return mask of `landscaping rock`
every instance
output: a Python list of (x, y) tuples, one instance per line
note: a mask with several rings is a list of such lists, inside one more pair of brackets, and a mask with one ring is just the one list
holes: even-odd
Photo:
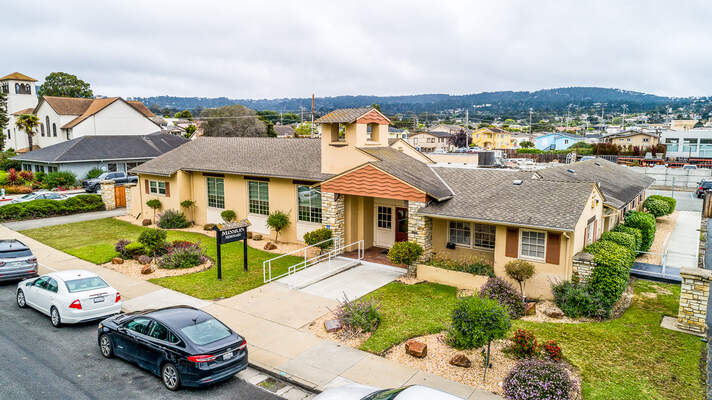
[(152, 224), (152, 220), (150, 219), (143, 219), (142, 222), (142, 226), (150, 226)]
[(261, 234), (257, 233), (253, 233), (252, 238), (253, 240), (258, 241), (262, 240), (263, 238)]
[(249, 231), (247, 233), (247, 237), (248, 239), (252, 239), (253, 237), (253, 232)]
[(266, 250), (272, 250), (277, 249), (277, 247), (273, 242), (269, 241), (264, 245), (263, 249)]
[(422, 358), (426, 357), (427, 353), (427, 344), (413, 339), (407, 341), (405, 345), (405, 349), (406, 353), (417, 358)]
[(471, 367), (471, 360), (463, 354), (459, 354), (455, 356), (448, 362), (452, 365), (460, 367), (467, 368)]
[(149, 263), (148, 265), (144, 265), (141, 269), (141, 274), (146, 275), (147, 275), (153, 272), (153, 269), (151, 265)]
[(556, 306), (552, 304), (547, 307), (543, 310), (543, 313), (547, 316), (551, 318), (558, 319), (563, 318), (564, 315), (562, 311)]
[(336, 332), (342, 329), (342, 325), (340, 321), (335, 319), (333, 320), (326, 320), (324, 323), (324, 327), (326, 331), (327, 332), (331, 333)]
[(111, 263), (114, 264), (123, 264), (124, 260), (123, 259), (118, 257), (113, 257)]
[(528, 316), (532, 315), (536, 315), (536, 308), (537, 304), (534, 302), (527, 302), (525, 305), (525, 315)]

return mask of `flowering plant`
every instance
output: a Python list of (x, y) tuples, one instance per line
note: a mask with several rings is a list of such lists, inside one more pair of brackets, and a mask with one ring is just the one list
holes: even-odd
[(573, 388), (573, 384), (562, 364), (549, 361), (541, 360), (534, 358), (530, 358), (518, 362), (505, 379), (503, 384), (503, 388), (506, 398), (510, 400), (538, 400), (542, 399), (553, 400), (569, 400), (571, 397), (571, 391)]
[(555, 341), (551, 340), (544, 343), (542, 347), (545, 355), (549, 360), (556, 362), (560, 361), (562, 356), (562, 352), (560, 348)]
[(540, 350), (534, 334), (526, 330), (518, 329), (515, 333), (512, 339), (512, 351), (517, 358), (530, 358), (536, 356)]

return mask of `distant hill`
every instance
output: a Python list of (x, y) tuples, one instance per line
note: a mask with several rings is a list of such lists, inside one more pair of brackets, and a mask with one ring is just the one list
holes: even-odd
[[(380, 105), (383, 111), (390, 114), (401, 113), (437, 113), (454, 109), (469, 109), (478, 113), (506, 114), (521, 115), (527, 113), (530, 107), (539, 112), (550, 112), (565, 111), (570, 103), (580, 107), (592, 107), (598, 103), (605, 103), (606, 110), (619, 109), (621, 105), (626, 104), (629, 112), (647, 111), (666, 106), (683, 106), (691, 103), (693, 99), (664, 97), (639, 92), (616, 89), (593, 87), (567, 87), (569, 88), (545, 89), (532, 92), (524, 91), (508, 91), (486, 92), (464, 95), (428, 94), (400, 96), (341, 96), (316, 98), (316, 109), (321, 114), (337, 108), (362, 107), (375, 103)], [(148, 106), (155, 104), (161, 107), (181, 109), (211, 108), (234, 104), (240, 104), (256, 110), (273, 110), (289, 112), (299, 112), (301, 106), (307, 111), (311, 108), (311, 98), (251, 99), (210, 98), (159, 96), (155, 97), (135, 98)]]

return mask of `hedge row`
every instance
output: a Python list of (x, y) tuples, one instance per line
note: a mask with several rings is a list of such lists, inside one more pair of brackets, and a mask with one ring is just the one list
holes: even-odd
[(584, 248), (584, 251), (593, 255), (596, 266), (595, 266), (587, 283), (590, 287), (590, 292), (600, 294), (604, 306), (607, 310), (611, 308), (615, 302), (619, 299), (626, 287), (630, 276), (630, 270), (635, 259), (635, 253), (629, 249), (617, 243), (607, 240), (600, 240)]
[(647, 197), (646, 202), (651, 199), (657, 200), (665, 202), (668, 206), (669, 210), (668, 210), (667, 214), (670, 214), (675, 211), (676, 205), (676, 200), (672, 197), (657, 195), (652, 195)]
[(639, 247), (638, 243), (634, 235), (630, 233), (609, 231), (610, 232), (605, 232), (601, 235), (600, 240), (605, 241), (611, 241), (629, 249), (633, 254), (637, 254)]
[(635, 247), (636, 251), (642, 251), (642, 234), (640, 229), (635, 228), (621, 224), (618, 224), (611, 232), (619, 232), (626, 233), (634, 237), (635, 243)]
[(654, 241), (656, 229), (656, 217), (649, 213), (637, 211), (631, 211), (626, 214), (624, 225), (630, 227), (640, 230), (642, 236), (642, 240), (640, 248), (640, 251), (648, 251)]
[(105, 208), (100, 195), (89, 194), (79, 195), (63, 200), (48, 200), (44, 199), (21, 203), (11, 204), (0, 206), (0, 221), (30, 219), (73, 214), (94, 211), (104, 210)]

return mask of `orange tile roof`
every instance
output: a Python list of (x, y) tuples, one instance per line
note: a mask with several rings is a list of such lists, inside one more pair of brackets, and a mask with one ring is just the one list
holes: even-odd
[(150, 118), (155, 116), (155, 114), (150, 111), (142, 102), (138, 101), (127, 101), (127, 103), (133, 107), (142, 114), (147, 117)]
[(73, 120), (63, 126), (62, 125), (62, 129), (67, 129), (72, 128), (80, 123), (86, 119), (97, 113), (119, 99), (118, 97), (108, 98), (94, 99), (90, 104), (88, 108), (79, 116)]
[(18, 72), (14, 72), (12, 73), (7, 75), (1, 78), (0, 77), (0, 81), (9, 80), (14, 80), (25, 81), (36, 82), (37, 80)]
[(11, 114), (17, 116), (25, 114), (33, 114), (34, 108), (26, 108), (28, 109), (23, 109), (15, 112)]
[(55, 112), (60, 115), (74, 115), (78, 116), (83, 114), (89, 107), (94, 100), (89, 98), (74, 98), (50, 96), (43, 96), (38, 106), (39, 107), (43, 101), (48, 103)]

